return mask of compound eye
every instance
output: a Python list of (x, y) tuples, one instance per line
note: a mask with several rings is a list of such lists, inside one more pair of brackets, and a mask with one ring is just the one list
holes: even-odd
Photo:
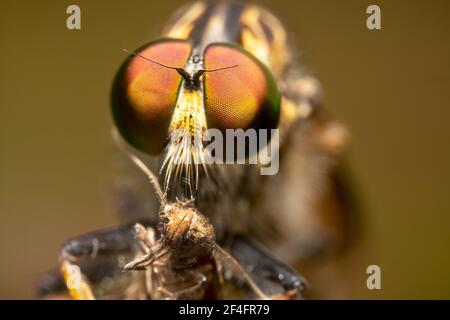
[[(151, 154), (159, 154), (165, 146), (172, 113), (174, 109), (181, 80), (180, 76), (175, 70), (164, 67), (138, 56), (131, 55), (120, 68), (113, 85), (112, 94), (112, 112), (115, 123), (123, 138), (130, 144), (141, 151)], [(165, 39), (145, 45), (135, 52), (141, 55), (164, 65), (183, 68), (191, 53), (191, 45), (185, 41)]]
[(237, 65), (236, 67), (218, 71), (205, 73), (205, 106), (208, 128), (215, 128), (223, 131), (227, 129), (272, 129), (277, 128), (280, 110), (280, 96), (274, 79), (270, 71), (254, 57), (243, 49), (232, 45), (224, 44), (212, 44), (206, 48), (204, 56), (205, 69), (212, 70)]

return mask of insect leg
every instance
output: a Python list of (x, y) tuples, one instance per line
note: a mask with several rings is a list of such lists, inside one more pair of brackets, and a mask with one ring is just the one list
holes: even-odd
[(233, 238), (230, 247), (230, 253), (243, 267), (247, 271), (258, 286), (264, 293), (273, 298), (287, 299), (296, 298), (307, 286), (307, 281), (293, 269), (271, 255), (262, 246), (251, 241), (245, 237), (238, 235)]
[(165, 245), (163, 240), (155, 241), (154, 234), (154, 229), (150, 227), (146, 229), (142, 224), (137, 223), (134, 227), (134, 232), (144, 254), (137, 257), (123, 267), (126, 270), (145, 270), (161, 257), (170, 252), (170, 248)]
[(125, 252), (129, 252), (135, 248), (136, 244), (133, 229), (134, 222), (123, 226), (122, 226), (103, 229), (85, 234), (65, 241), (61, 249), (60, 258), (67, 259), (73, 261), (82, 258), (94, 258), (98, 255)]
[(69, 291), (71, 297), (75, 300), (94, 300), (95, 298), (91, 288), (85, 277), (81, 272), (80, 267), (76, 265), (71, 263), (67, 260), (63, 259), (60, 263), (60, 268), (64, 278), (65, 283)]
[(241, 281), (241, 284), (245, 283), (256, 295), (258, 299), (267, 300), (272, 298), (264, 292), (248, 273), (234, 257), (229, 253), (218, 245), (216, 243), (214, 257), (217, 265), (221, 265), (220, 268), (228, 273)]
[(203, 296), (203, 292), (202, 288), (207, 280), (207, 277), (202, 273), (198, 271), (186, 270), (176, 274), (182, 284), (187, 281), (193, 281), (193, 284), (187, 287), (181, 289), (171, 290), (165, 286), (161, 286), (157, 288), (163, 295), (166, 299), (175, 300), (187, 300), (198, 299)]
[(60, 255), (60, 269), (69, 292), (73, 299), (94, 299), (94, 295), (86, 277), (82, 273), (80, 267), (73, 263), (82, 258), (88, 258), (93, 259), (99, 255), (125, 253), (131, 253), (136, 247), (136, 243), (132, 229), (132, 224), (96, 231), (77, 237), (68, 240), (63, 244)]
[[(104, 292), (107, 286), (107, 285), (111, 283), (110, 279), (116, 279), (124, 277), (122, 270), (118, 265), (118, 261), (117, 257), (104, 257), (95, 259), (80, 261), (79, 266), (88, 280), (95, 288), (99, 288)], [(67, 288), (63, 277), (59, 269), (54, 269), (54, 270), (41, 274), (37, 280), (36, 286), (39, 297), (50, 298), (67, 297)]]

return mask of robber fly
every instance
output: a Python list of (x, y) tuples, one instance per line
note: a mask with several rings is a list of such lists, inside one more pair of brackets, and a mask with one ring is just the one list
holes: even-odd
[[(232, 273), (245, 282), (257, 297), (290, 297), (297, 294), (304, 285), (304, 280), (281, 260), (297, 265), (319, 254), (335, 252), (344, 244), (347, 230), (346, 197), (334, 163), (347, 142), (347, 130), (338, 123), (327, 119), (321, 108), (321, 91), (318, 81), (309, 75), (299, 65), (283, 25), (272, 13), (254, 4), (225, 1), (200, 1), (183, 6), (169, 21), (158, 40), (152, 41), (129, 53), (129, 57), (120, 68), (114, 81), (111, 98), (113, 119), (119, 136), (129, 148), (128, 154), (149, 177), (154, 170), (160, 177), (150, 179), (156, 188), (161, 207), (160, 233), (156, 237), (154, 216), (160, 204), (153, 204), (153, 214), (148, 212), (150, 197), (141, 198), (142, 188), (139, 182), (120, 188), (122, 207), (127, 215), (139, 216), (139, 224), (132, 223), (120, 227), (96, 232), (69, 240), (62, 247), (61, 266), (67, 281), (80, 274), (72, 262), (84, 258), (82, 290), (70, 291), (77, 298), (93, 298), (90, 284), (96, 284), (102, 293), (116, 289), (119, 297), (170, 298), (184, 297), (180, 282), (190, 282), (190, 297), (205, 298), (218, 296), (216, 288), (222, 274)], [(278, 175), (262, 176), (259, 170), (260, 164), (207, 164), (203, 146), (206, 131), (212, 128), (223, 132), (229, 129), (278, 129), (279, 141), (270, 140), (280, 154), (280, 169)], [(45, 294), (63, 288), (65, 283), (61, 279), (49, 276), (41, 284), (41, 292)], [(185, 221), (197, 221), (204, 231), (200, 242), (186, 243), (198, 229)], [(171, 221), (165, 213), (175, 205), (178, 220), (174, 232), (170, 231)], [(121, 272), (124, 265), (126, 269), (145, 269), (141, 272)], [(144, 294), (126, 296), (130, 292), (139, 292)], [(161, 272), (167, 275), (155, 280)], [(154, 286), (162, 289), (155, 293)], [(146, 288), (135, 291), (136, 286)], [(169, 286), (167, 279), (174, 280)]]

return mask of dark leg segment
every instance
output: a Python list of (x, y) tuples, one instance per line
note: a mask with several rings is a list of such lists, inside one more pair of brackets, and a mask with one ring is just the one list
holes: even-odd
[[(118, 264), (117, 256), (121, 254), (133, 254), (138, 248), (138, 243), (135, 238), (133, 230), (133, 225), (137, 222), (133, 222), (125, 225), (96, 231), (73, 238), (65, 241), (61, 248), (60, 257), (60, 265), (59, 272), (55, 271), (47, 273), (40, 277), (37, 285), (39, 294), (45, 296), (62, 292), (69, 288), (72, 297), (83, 299), (87, 297), (93, 297), (89, 283), (96, 284), (100, 283), (104, 278), (116, 276), (120, 275), (122, 270)], [(150, 225), (150, 221), (138, 221), (145, 226)], [(81, 268), (74, 264), (75, 261)], [(74, 284), (78, 287), (73, 289)], [(82, 275), (80, 269), (83, 270)]]
[(306, 280), (293, 269), (268, 253), (261, 245), (257, 244), (242, 235), (236, 235), (231, 242), (230, 251), (231, 255), (235, 258), (250, 275), (258, 286), (269, 296), (283, 298), (295, 298), (306, 288), (307, 284)]
[[(133, 226), (137, 223), (135, 222), (122, 226), (99, 230), (70, 239), (64, 242), (61, 249), (61, 258), (66, 259), (88, 258), (89, 257), (94, 258), (98, 255), (109, 254), (115, 254), (123, 252), (129, 252), (133, 250), (137, 247), (137, 242), (134, 235)], [(148, 225), (150, 223), (142, 220), (138, 222), (144, 225)]]

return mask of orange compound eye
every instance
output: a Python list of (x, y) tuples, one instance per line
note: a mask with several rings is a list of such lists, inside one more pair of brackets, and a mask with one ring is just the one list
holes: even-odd
[(114, 121), (123, 138), (133, 146), (141, 151), (151, 154), (159, 154), (163, 149), (166, 142), (169, 125), (176, 101), (181, 80), (181, 76), (175, 70), (166, 68), (141, 57), (145, 57), (165, 65), (183, 68), (190, 55), (192, 48), (188, 42), (177, 40), (165, 39), (145, 45), (135, 52), (142, 56), (131, 55), (120, 68), (114, 82), (111, 96), (112, 110)]
[(212, 70), (237, 65), (236, 67), (216, 72), (206, 72), (205, 77), (205, 106), (208, 128), (215, 128), (223, 131), (227, 129), (277, 129), (280, 110), (280, 95), (273, 77), (270, 71), (254, 57), (243, 49), (233, 45), (219, 43), (208, 46), (204, 52), (205, 70)]

